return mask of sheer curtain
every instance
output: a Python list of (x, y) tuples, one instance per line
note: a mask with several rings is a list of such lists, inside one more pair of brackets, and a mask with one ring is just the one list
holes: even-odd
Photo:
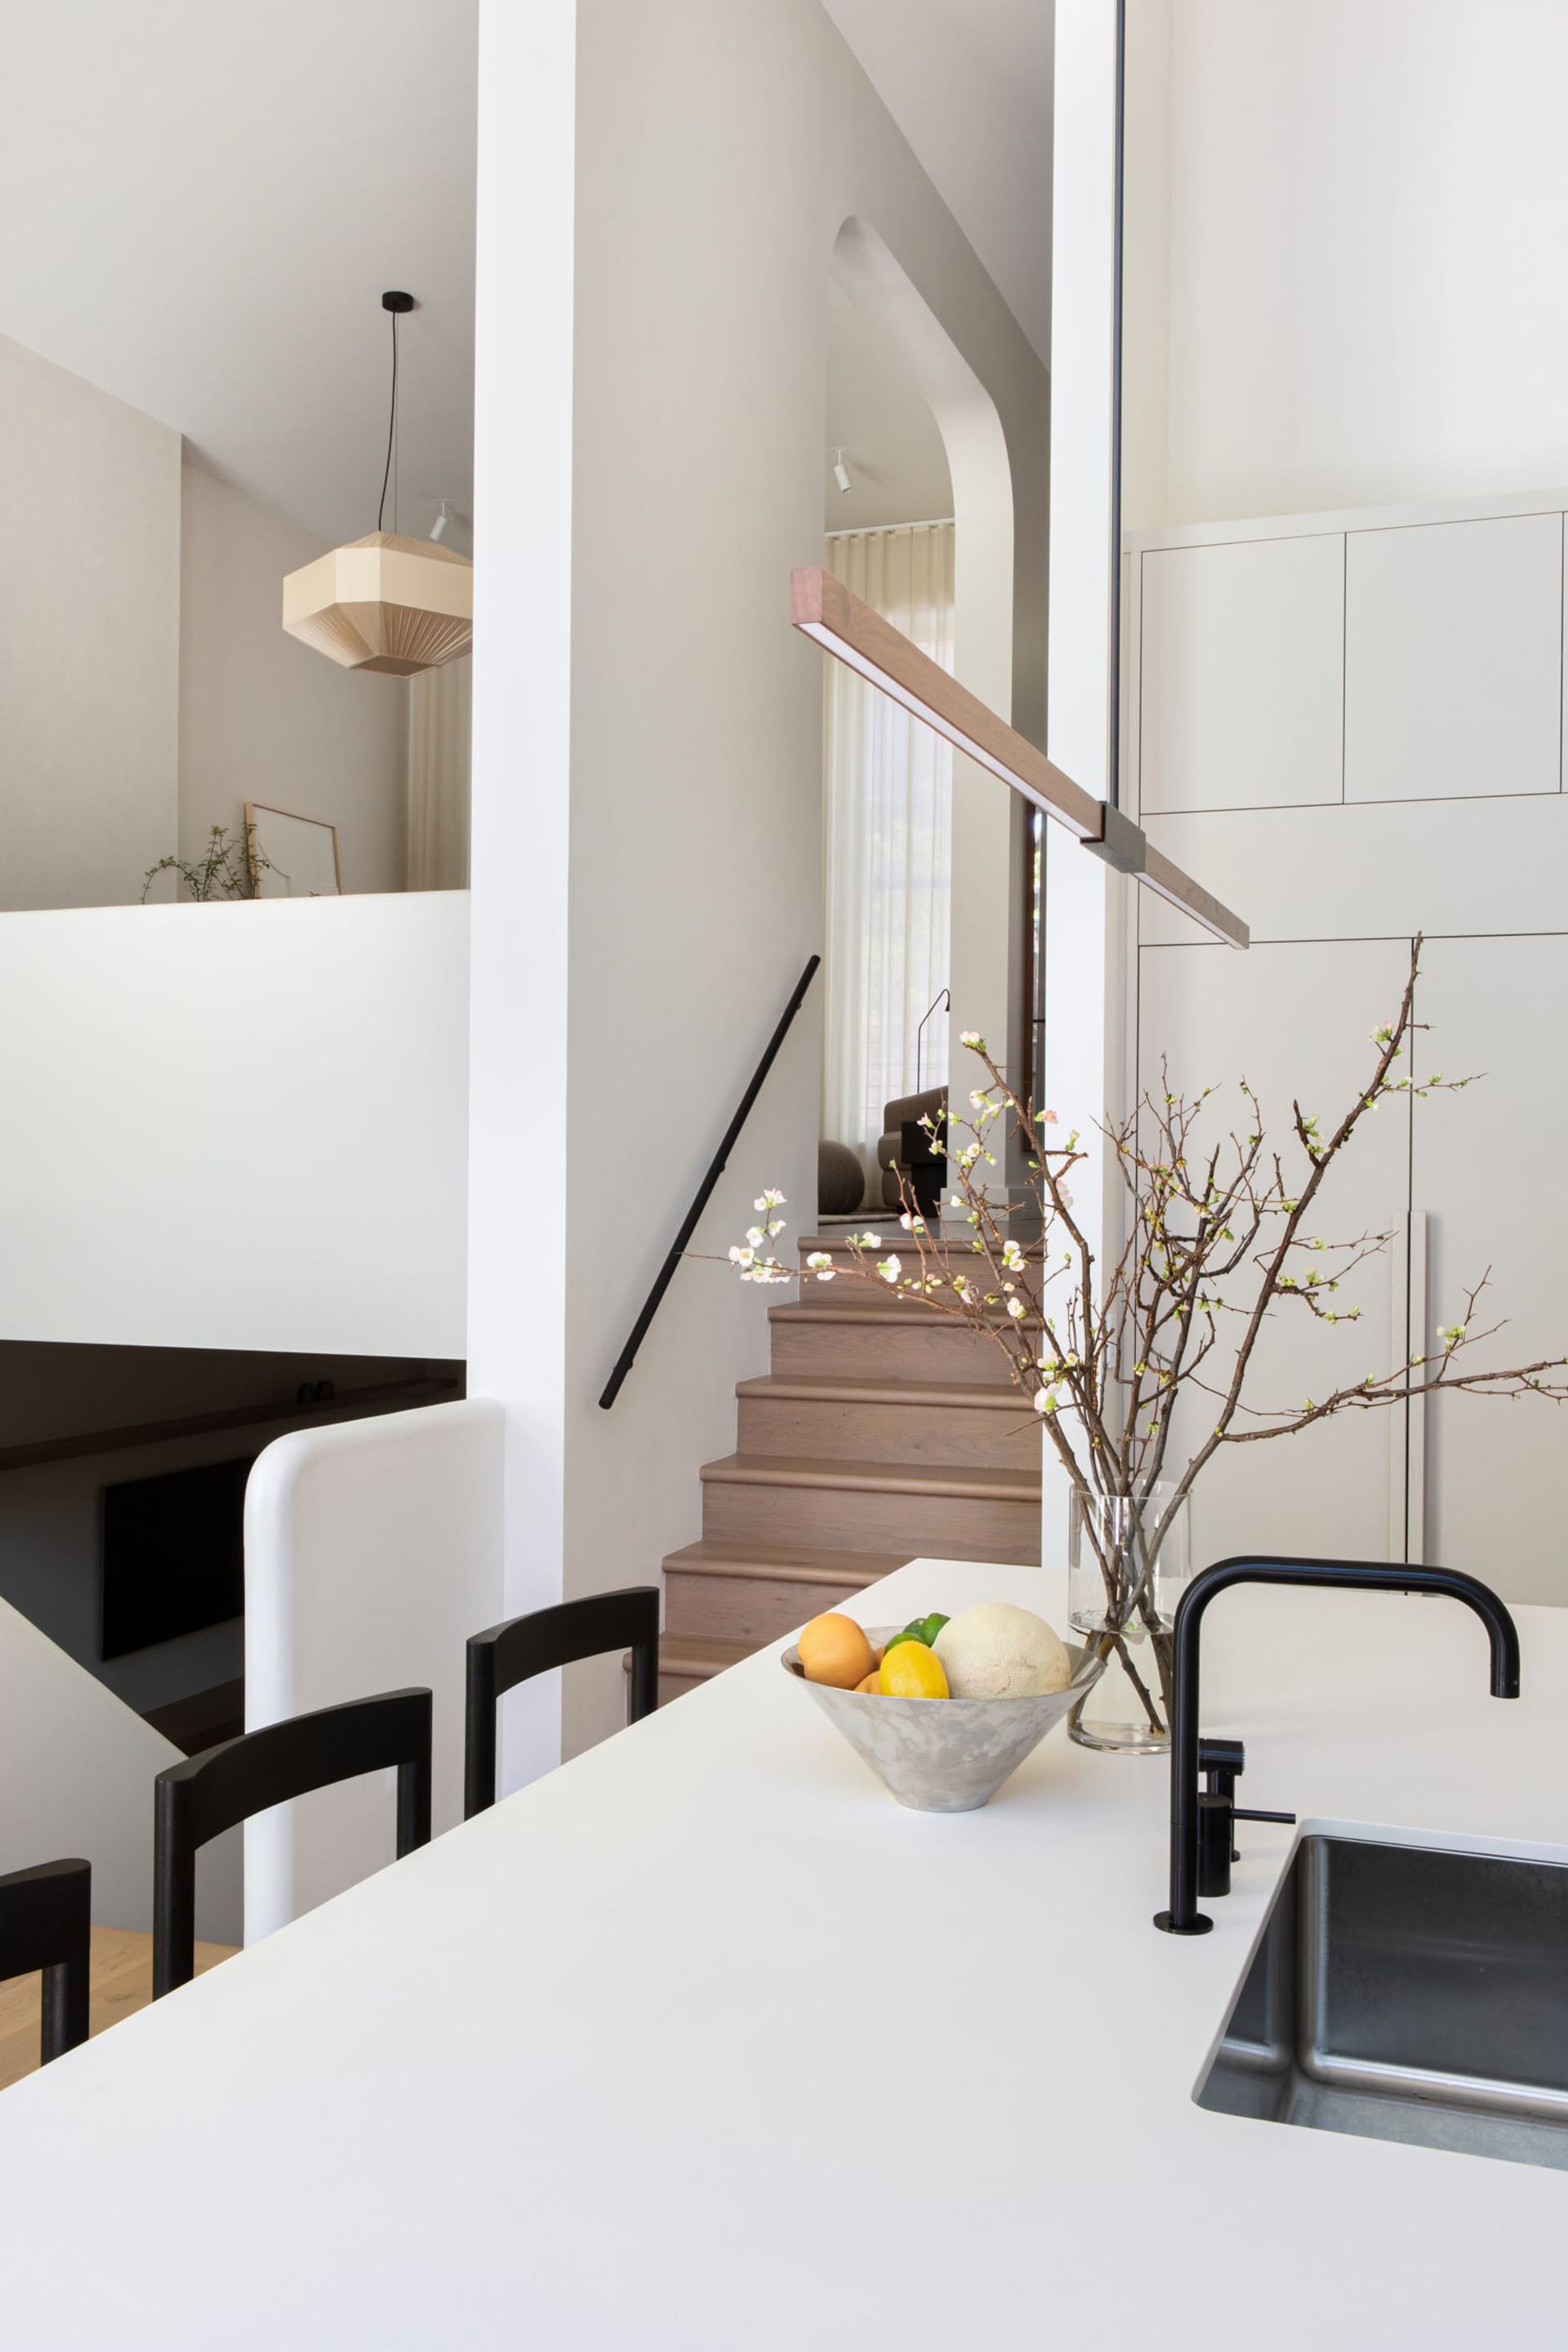
[[(826, 665), (825, 825), (826, 1003), (823, 1134), (856, 1149), (869, 1177), (874, 1174), (886, 1101), (916, 1089), (916, 1027), (949, 978), (952, 747), (840, 663)], [(952, 667), (954, 533), (952, 522), (842, 534), (828, 541), (828, 567), (853, 593), (883, 614), (947, 670)], [(941, 1014), (926, 1027), (919, 1083), (930, 1087), (947, 1078), (947, 1026)]]
[(406, 887), (413, 891), (467, 887), (469, 877), (469, 809), (471, 655), (465, 655), (410, 679), (407, 733)]

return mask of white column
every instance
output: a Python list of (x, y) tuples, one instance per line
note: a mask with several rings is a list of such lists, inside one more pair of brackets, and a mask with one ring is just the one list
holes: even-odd
[[(507, 1415), (502, 1605), (508, 1615), (561, 1599), (563, 1589), (566, 1287), (563, 1252), (548, 1245), (565, 1154), (567, 913), (572, 667), (574, 257), (576, 0), (482, 0), (479, 39), (475, 443), (476, 591), (472, 764), (472, 905), (468, 1350), (469, 1394), (500, 1400)], [(506, 1702), (500, 1781), (509, 1790), (557, 1762), (560, 1751), (559, 1676), (547, 1677)]]
[[(1052, 333), (1052, 406), (1048, 752), (1078, 783), (1100, 796), (1109, 792), (1110, 688), (1110, 651), (1116, 0), (1057, 0), (1056, 30)], [(1075, 1126), (1092, 1142), (1095, 1124), (1123, 1098), (1122, 912), (1129, 887), (1099, 860), (1071, 843), (1059, 827), (1047, 826), (1045, 971), (1046, 1004), (1045, 1097), (1059, 1118), (1058, 1141)], [(1100, 1248), (1117, 1227), (1103, 1153), (1098, 1153), (1075, 1189), (1076, 1210)], [(1066, 1487), (1047, 1448), (1043, 1535), (1047, 1560), (1065, 1556)]]

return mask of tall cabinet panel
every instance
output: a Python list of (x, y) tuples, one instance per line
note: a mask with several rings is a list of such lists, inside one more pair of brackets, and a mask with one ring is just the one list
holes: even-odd
[(1346, 562), (1345, 798), (1349, 801), (1513, 795), (1559, 791), (1561, 761), (1563, 516), (1553, 512), (1350, 532)]
[(1344, 540), (1339, 533), (1148, 551), (1142, 558), (1141, 585), (1141, 802), (1143, 814), (1339, 803), (1342, 791)]
[[(1568, 1011), (1568, 937), (1438, 939), (1425, 947), (1420, 996), (1419, 1068), (1457, 1076), (1481, 1074), (1463, 1093), (1434, 1096), (1415, 1107), (1413, 1160), (1414, 1200), (1428, 1213), (1427, 1346), (1440, 1327), (1461, 1319), (1466, 1288), (1491, 1271), (1475, 1321), (1479, 1331), (1506, 1318), (1505, 1328), (1473, 1351), (1478, 1367), (1568, 1355), (1568, 1221), (1563, 1172), (1568, 1162), (1568, 1102), (1561, 1078), (1564, 1015)], [(1530, 1397), (1514, 1402), (1456, 1395), (1430, 1400), (1426, 1409), (1426, 1559), (1479, 1574), (1512, 1600), (1568, 1603), (1567, 1408)]]
[[(1204, 1125), (1210, 1140), (1245, 1127), (1247, 1113), (1236, 1082), (1244, 1076), (1258, 1089), (1268, 1136), (1279, 1139), (1291, 1186), (1305, 1177), (1304, 1155), (1289, 1138), (1292, 1097), (1329, 1131), (1373, 1066), (1372, 1032), (1395, 1011), (1409, 965), (1404, 942), (1385, 940), (1259, 945), (1242, 957), (1218, 948), (1144, 948), (1140, 958), (1139, 1063), (1142, 1087), (1163, 1092), (1166, 1062), (1173, 1092), (1219, 1087)], [(1227, 1446), (1205, 1471), (1193, 1507), (1195, 1557), (1205, 1561), (1245, 1550), (1326, 1554), (1377, 1559), (1402, 1555), (1405, 1463), (1404, 1409), (1348, 1412), (1296, 1435)], [(1395, 1242), (1349, 1276), (1335, 1306), (1361, 1307), (1361, 1319), (1329, 1327), (1295, 1303), (1280, 1302), (1261, 1340), (1248, 1392), (1258, 1405), (1287, 1411), (1399, 1363), (1404, 1351), (1404, 1228), (1408, 1198), (1408, 1119), (1403, 1097), (1365, 1119), (1325, 1192), (1311, 1231), (1327, 1242), (1391, 1230)], [(1214, 1397), (1194, 1396), (1179, 1433), (1184, 1459), (1213, 1424)], [(1224, 1387), (1232, 1358), (1223, 1345), (1212, 1360), (1213, 1386)]]

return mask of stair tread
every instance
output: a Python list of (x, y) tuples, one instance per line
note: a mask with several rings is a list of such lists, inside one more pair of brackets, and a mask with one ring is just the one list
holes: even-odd
[(771, 1544), (752, 1543), (741, 1538), (702, 1538), (665, 1557), (664, 1570), (731, 1577), (800, 1582), (868, 1583), (907, 1564), (914, 1555), (909, 1552), (848, 1551), (793, 1544), (784, 1538)]
[(744, 1380), (737, 1384), (737, 1397), (775, 1397), (808, 1402), (841, 1402), (857, 1403), (934, 1406), (1011, 1411), (1026, 1420), (1036, 1418), (1032, 1406), (1011, 1383), (938, 1381), (913, 1380), (875, 1380), (865, 1377), (771, 1373)]
[[(847, 1236), (803, 1236), (798, 1244), (802, 1265), (811, 1255), (826, 1255), (842, 1264), (862, 1263), (874, 1266), (879, 1252), (893, 1251), (912, 1261), (919, 1255), (915, 1238), (899, 1228), (895, 1221), (878, 1229), (880, 1237), (876, 1244), (856, 1250)], [(955, 1233), (945, 1238), (939, 1234), (927, 1236), (926, 1255), (940, 1259), (974, 1255), (972, 1232), (966, 1224), (962, 1234)]]
[[(777, 1304), (769, 1309), (769, 1321), (814, 1325), (884, 1323), (920, 1324), (922, 1328), (945, 1327), (961, 1333), (983, 1337), (965, 1318), (945, 1312), (927, 1300), (901, 1295), (897, 1298), (872, 1294), (860, 1302), (838, 1301), (816, 1296), (798, 1301)], [(990, 1318), (1002, 1327), (1008, 1320), (999, 1307)]]
[(875, 1461), (735, 1453), (702, 1465), (699, 1475), (704, 1482), (811, 1486), (950, 1496), (985, 1500), (1039, 1501), (1043, 1486), (1039, 1473), (1012, 1468), (976, 1467), (959, 1465), (895, 1464)]

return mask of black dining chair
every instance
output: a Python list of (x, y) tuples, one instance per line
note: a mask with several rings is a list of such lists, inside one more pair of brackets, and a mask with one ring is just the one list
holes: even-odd
[(71, 1857), (0, 1875), (0, 1979), (7, 1979), (42, 1970), (40, 2058), (45, 2064), (88, 2039), (90, 1927), (90, 1864), (85, 1860)]
[(195, 1972), (195, 1853), (204, 1843), (252, 1815), (309, 1792), (368, 1773), (397, 1768), (397, 1858), (428, 1843), (431, 1832), (432, 1693), (426, 1688), (409, 1688), (323, 1708), (245, 1733), (159, 1773), (155, 1782), (153, 1997), (157, 1999), (190, 1980)]
[(465, 1820), (493, 1805), (496, 1792), (498, 1701), (505, 1693), (539, 1674), (618, 1649), (630, 1649), (632, 1658), (628, 1720), (634, 1722), (652, 1712), (658, 1705), (659, 1591), (644, 1585), (595, 1595), (531, 1612), (471, 1636), (467, 1646), (465, 1755)]

